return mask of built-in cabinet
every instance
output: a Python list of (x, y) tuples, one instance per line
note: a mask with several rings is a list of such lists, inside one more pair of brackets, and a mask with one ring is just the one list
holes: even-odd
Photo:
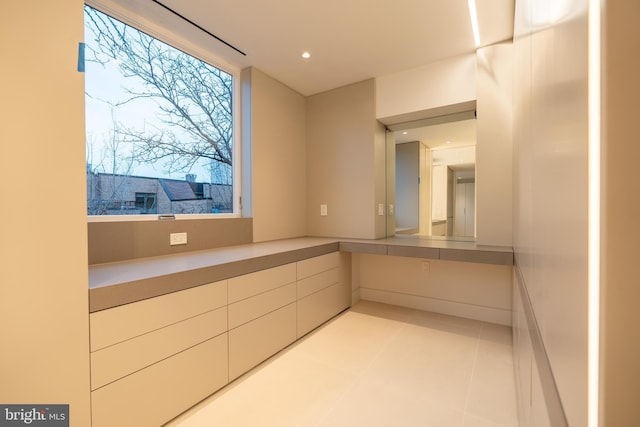
[(235, 379), (281, 349), (296, 340), (296, 263), (286, 265), (238, 277), (229, 279), (229, 317), (230, 321), (229, 342), (229, 372), (230, 380)]
[(90, 314), (91, 350), (92, 426), (157, 426), (163, 424), (249, 370), (348, 307), (350, 303), (350, 284), (342, 273), (340, 253), (328, 254), (97, 312)]

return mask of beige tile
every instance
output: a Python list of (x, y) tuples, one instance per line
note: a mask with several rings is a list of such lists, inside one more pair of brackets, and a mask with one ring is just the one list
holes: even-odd
[(362, 300), (350, 309), (351, 312), (364, 314), (390, 320), (394, 320), (403, 322), (407, 322), (419, 312), (418, 310), (387, 304), (372, 301)]
[(464, 420), (463, 427), (504, 427), (503, 425), (494, 423), (494, 422), (478, 417), (469, 414), (465, 414)]
[(230, 426), (326, 427), (425, 426), (504, 427), (517, 425), (510, 328), (451, 316), (363, 301), (350, 310), (302, 339), (169, 424), (170, 427)]
[(505, 426), (517, 426), (518, 422), (514, 370), (511, 354), (511, 348), (503, 343), (491, 341), (481, 341), (471, 384), (466, 412), (477, 417)]
[(513, 344), (511, 327), (500, 325), (487, 323), (483, 323), (480, 332), (480, 347), (481, 351), (486, 351), (497, 357), (501, 358), (506, 363), (513, 363), (512, 350)]
[(351, 312), (347, 312), (339, 318), (323, 327), (298, 345), (291, 349), (291, 352), (303, 354), (310, 358), (349, 373), (361, 374), (366, 368), (369, 361), (376, 357), (382, 349), (386, 347), (396, 333), (405, 325), (399, 322), (383, 319), (374, 316)]
[(355, 380), (355, 376), (351, 376), (321, 363), (286, 353), (251, 372), (229, 387), (210, 398), (179, 419), (174, 420), (169, 426), (189, 427), (212, 426), (282, 426), (312, 426), (333, 406)]
[(428, 400), (462, 411), (464, 410), (476, 356), (478, 343), (477, 339), (409, 324), (401, 331), (394, 338), (364, 373), (364, 375), (373, 379), (387, 387), (398, 390), (408, 390)]
[(398, 426), (408, 427), (417, 426), (424, 427), (428, 426), (443, 427), (454, 426), (458, 427), (462, 425), (463, 413), (425, 400), (408, 390), (401, 392), (397, 389), (392, 389), (366, 378), (360, 378), (344, 396), (328, 415), (319, 421), (316, 427), (352, 427), (356, 426), (369, 427), (379, 427)]

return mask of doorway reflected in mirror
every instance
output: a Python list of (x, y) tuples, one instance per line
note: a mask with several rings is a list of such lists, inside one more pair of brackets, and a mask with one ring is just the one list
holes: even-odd
[(394, 232), (387, 234), (406, 235), (452, 240), (473, 240), (475, 236), (475, 212), (476, 120), (467, 116), (465, 119), (449, 121), (443, 120), (412, 128), (408, 124), (399, 130), (388, 132), (387, 143), (393, 145), (396, 149), (390, 150), (395, 158), (392, 176), (395, 180), (395, 221), (391, 222)]

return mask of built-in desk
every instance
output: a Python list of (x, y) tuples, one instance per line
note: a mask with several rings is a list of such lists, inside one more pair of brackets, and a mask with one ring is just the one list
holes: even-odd
[(339, 241), (334, 239), (314, 238), (298, 238), (284, 240), (243, 245), (140, 259), (89, 266), (89, 288), (90, 312), (94, 312), (214, 282), (306, 259), (325, 254), (339, 251)]
[(431, 239), (408, 236), (372, 240), (319, 238), (307, 237), (265, 242), (126, 261), (89, 266), (89, 289), (90, 313), (145, 299), (298, 261), (337, 251), (407, 257), (501, 265), (513, 265), (513, 250), (509, 247), (483, 246), (472, 242)]
[[(92, 421), (94, 427), (120, 425), (153, 426), (163, 424), (349, 307), (352, 302), (352, 259), (382, 255), (385, 260), (433, 259), (439, 264), (455, 261), (483, 264), (465, 264), (473, 271), (513, 265), (513, 255), (510, 248), (480, 247), (471, 242), (448, 242), (431, 239), (395, 238), (376, 240), (360, 240), (304, 237), (89, 266)], [(375, 301), (374, 290), (365, 289)], [(396, 279), (387, 281), (402, 287)], [(478, 282), (474, 274), (469, 281)]]
[(417, 238), (413, 236), (399, 236), (376, 240), (344, 240), (340, 242), (340, 250), (344, 252), (365, 253), (383, 255), (443, 260), (480, 263), (484, 264), (505, 265), (513, 265), (513, 249), (509, 247), (478, 245), (474, 242), (468, 241), (456, 241), (427, 238)]
[(97, 311), (249, 273), (290, 263), (336, 251), (468, 262), (503, 265), (513, 265), (513, 249), (508, 247), (482, 246), (472, 242), (396, 237), (372, 240), (317, 238), (307, 237), (243, 245), (172, 255), (89, 266), (89, 284), (90, 312)]

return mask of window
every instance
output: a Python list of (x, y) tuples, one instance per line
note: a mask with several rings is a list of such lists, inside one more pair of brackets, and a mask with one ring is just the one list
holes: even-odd
[(233, 112), (234, 78), (232, 74), (213, 66), (90, 7), (85, 5), (85, 87), (86, 93), (87, 197), (88, 215), (177, 214), (234, 213), (234, 117)]
[(135, 193), (135, 206), (141, 213), (146, 214), (157, 214), (156, 197), (156, 193)]

